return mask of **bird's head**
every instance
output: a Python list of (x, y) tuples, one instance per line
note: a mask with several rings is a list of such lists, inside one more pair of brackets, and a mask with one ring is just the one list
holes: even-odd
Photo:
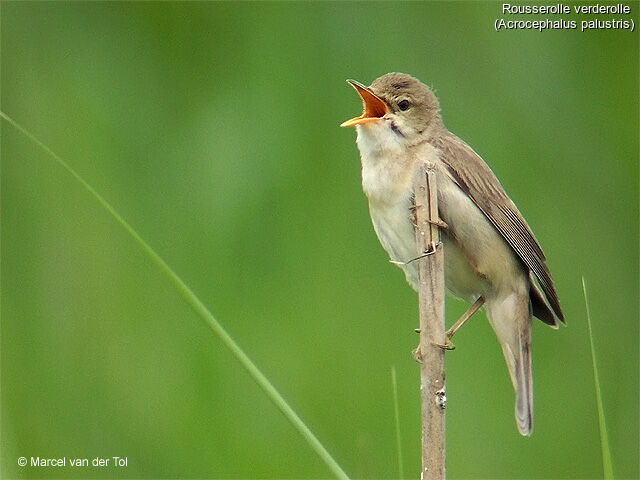
[(363, 103), (363, 113), (359, 116), (346, 121), (340, 126), (344, 127), (359, 126), (364, 129), (387, 127), (397, 135), (404, 138), (410, 142), (414, 141), (432, 126), (441, 124), (438, 100), (428, 87), (412, 76), (401, 73), (388, 73), (378, 78), (368, 87), (353, 80), (348, 80), (362, 99)]

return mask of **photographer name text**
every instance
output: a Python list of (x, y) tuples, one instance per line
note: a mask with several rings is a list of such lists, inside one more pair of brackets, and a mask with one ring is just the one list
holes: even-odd
[(27, 457), (18, 457), (18, 465), (22, 467), (103, 467), (128, 467), (128, 457), (116, 457), (118, 456), (108, 457), (78, 458), (67, 457), (49, 458), (36, 456), (32, 456), (27, 459)]

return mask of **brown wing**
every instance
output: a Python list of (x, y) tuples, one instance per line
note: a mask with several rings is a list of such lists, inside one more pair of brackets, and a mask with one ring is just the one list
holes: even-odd
[(560, 320), (564, 322), (564, 318), (549, 270), (546, 265), (544, 255), (530, 228), (491, 170), (480, 157), (469, 146), (456, 136), (449, 134), (440, 137), (432, 143), (441, 150), (441, 159), (447, 167), (452, 178), (483, 212), (537, 279), (553, 311)]

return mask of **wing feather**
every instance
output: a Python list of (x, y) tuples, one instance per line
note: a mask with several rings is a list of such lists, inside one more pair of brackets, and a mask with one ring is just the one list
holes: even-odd
[(433, 145), (441, 151), (441, 159), (446, 166), (451, 177), (470, 197), (491, 222), (519, 257), (535, 276), (553, 311), (560, 320), (565, 321), (555, 288), (541, 248), (531, 230), (515, 205), (507, 195), (497, 178), (479, 155), (460, 139), (452, 134), (439, 136), (432, 141)]

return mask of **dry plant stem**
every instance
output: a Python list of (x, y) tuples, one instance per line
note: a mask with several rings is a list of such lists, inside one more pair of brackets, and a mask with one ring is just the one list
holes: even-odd
[(433, 253), (419, 259), (419, 314), (420, 342), (415, 354), (416, 359), (420, 362), (422, 435), (422, 461), (421, 480), (445, 479), (445, 352), (440, 346), (445, 343), (444, 314), (444, 253), (437, 224), (440, 220), (438, 215), (436, 181), (436, 174), (433, 166), (419, 163), (414, 172), (414, 183), (416, 226), (415, 230), (418, 256), (427, 252)]

